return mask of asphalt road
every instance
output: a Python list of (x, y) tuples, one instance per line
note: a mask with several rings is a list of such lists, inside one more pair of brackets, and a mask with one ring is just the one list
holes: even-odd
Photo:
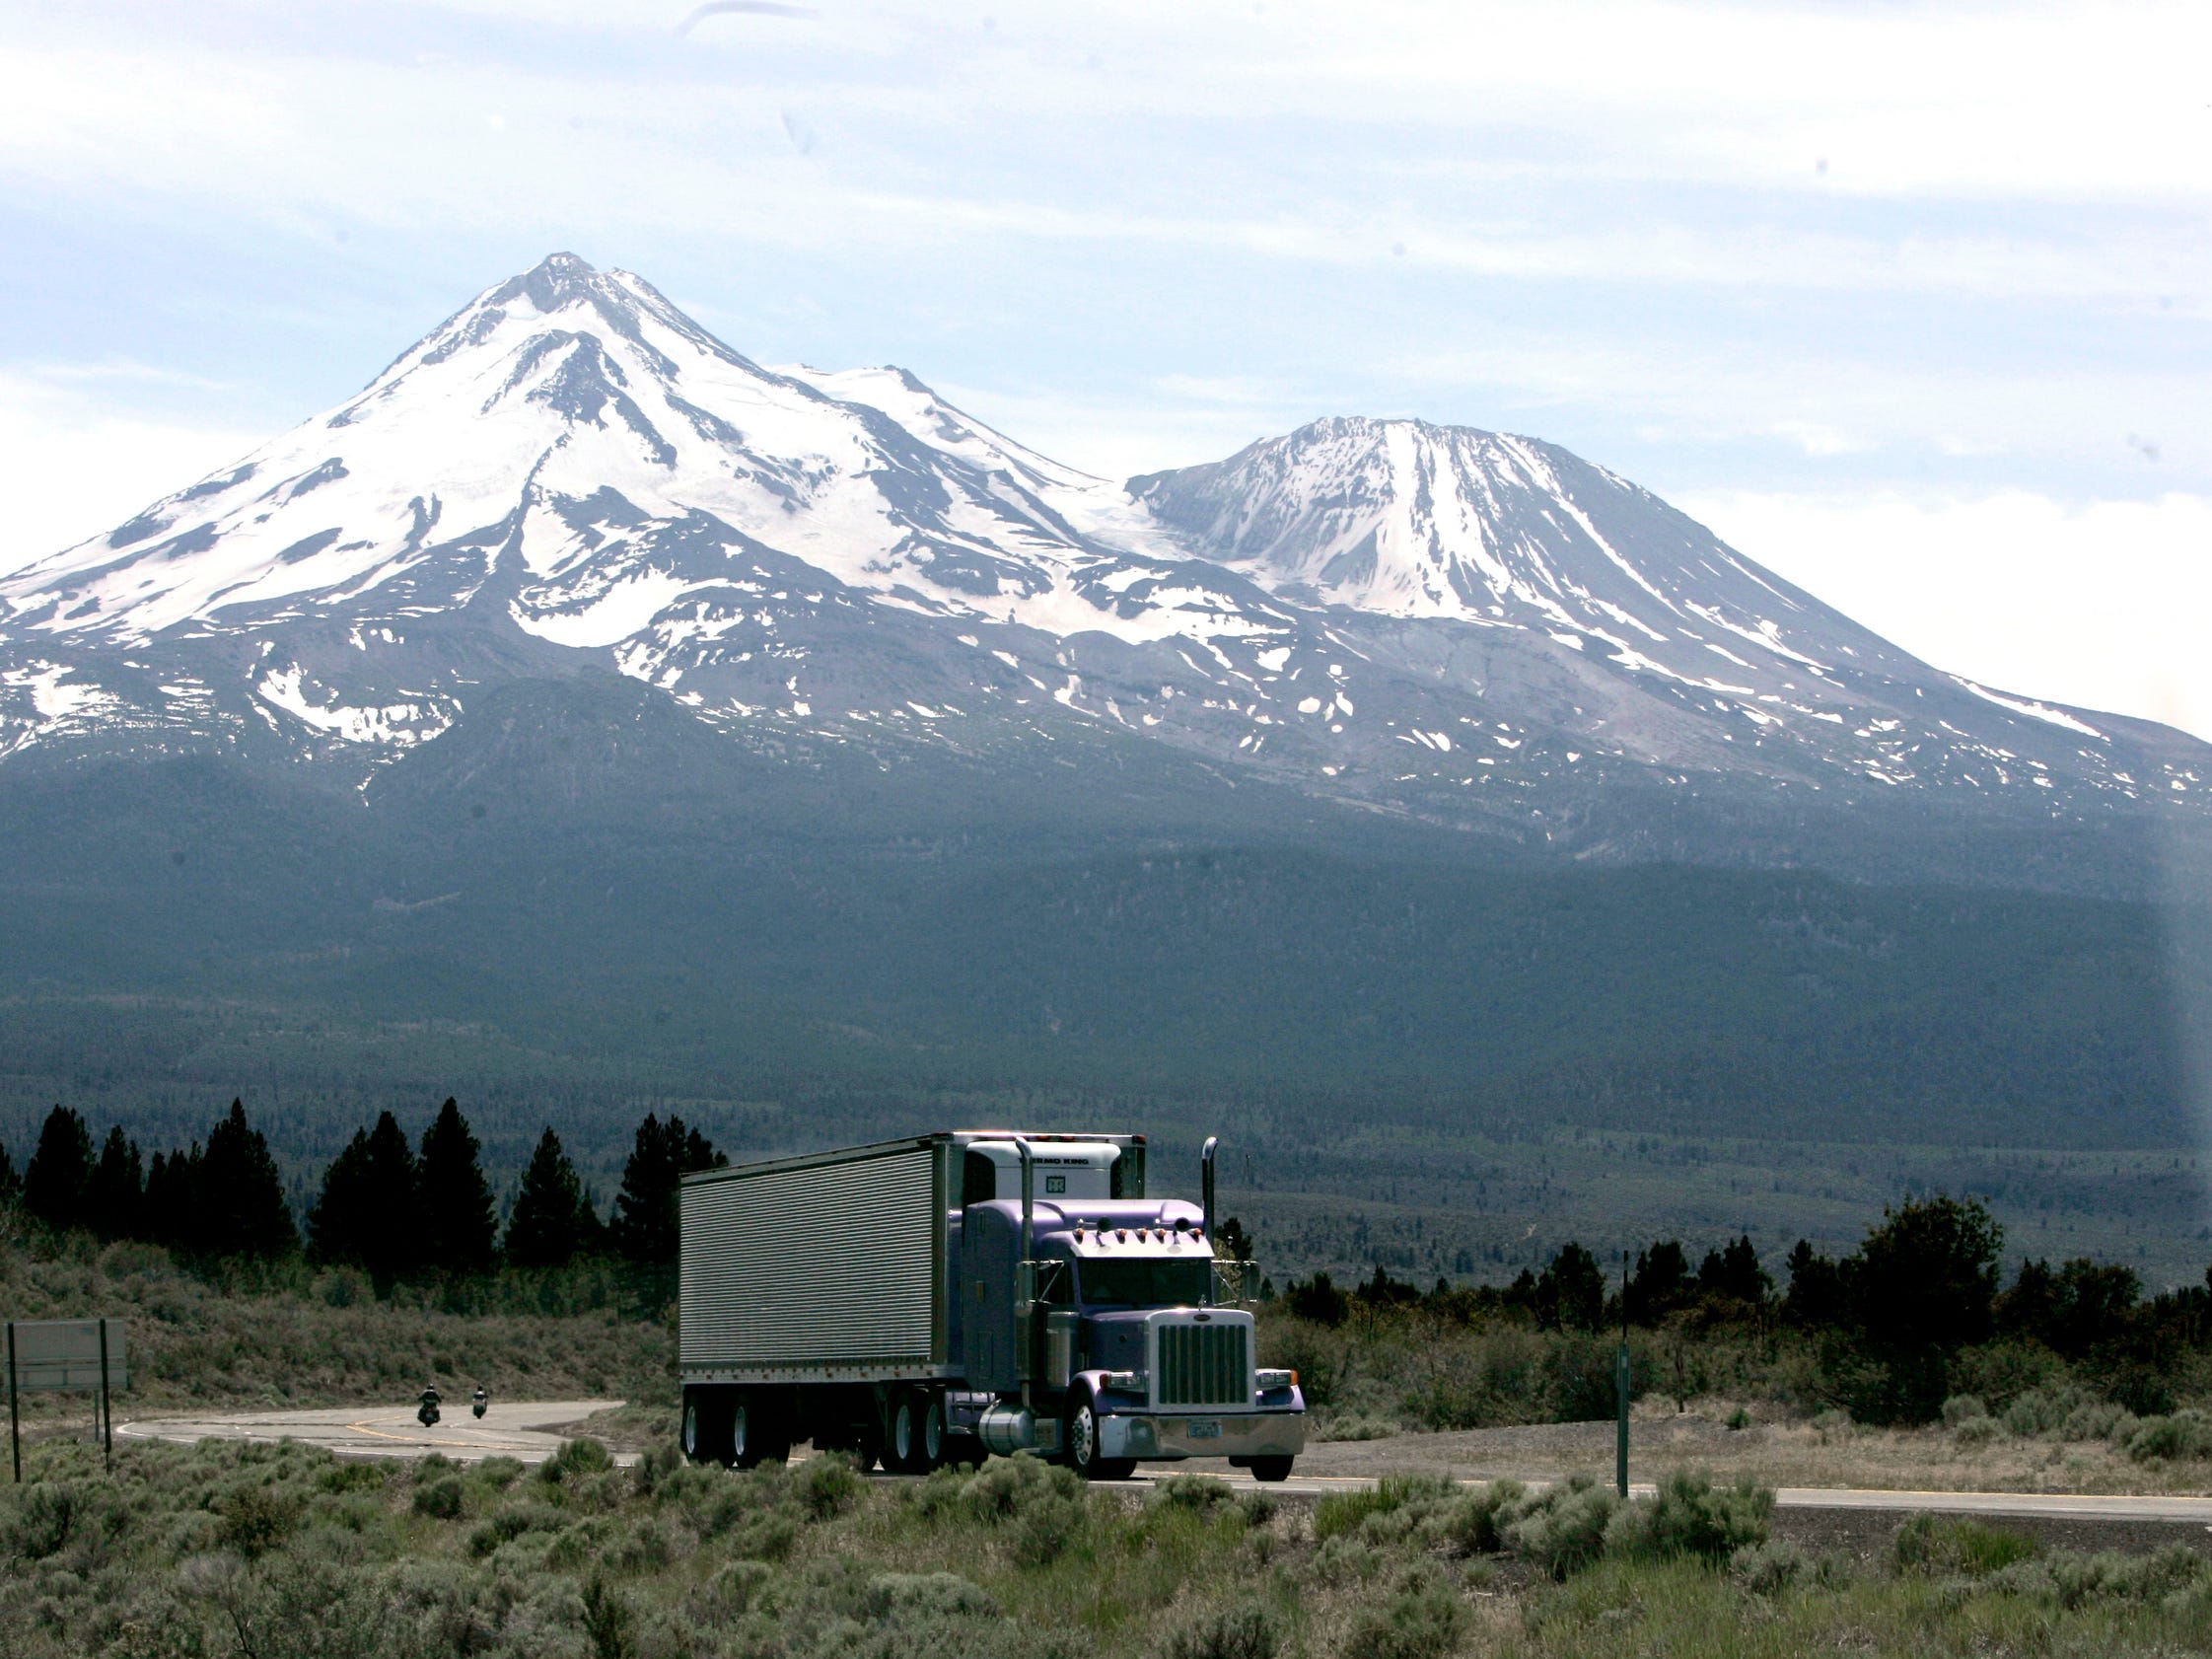
[[(494, 1402), (481, 1421), (472, 1418), (465, 1401), (447, 1408), (439, 1424), (423, 1428), (408, 1406), (149, 1418), (116, 1425), (117, 1437), (192, 1442), (205, 1438), (274, 1441), (288, 1438), (348, 1456), (417, 1457), (436, 1450), (458, 1462), (504, 1454), (528, 1464), (541, 1462), (591, 1413), (622, 1404), (616, 1401)], [(1781, 1509), (1815, 1511), (1925, 1511), (2055, 1521), (2194, 1523), (2212, 1529), (2212, 1497), (1932, 1491), (1862, 1488), (1780, 1488), (1775, 1499)], [(1371, 1476), (1308, 1474), (1263, 1488), (1281, 1497), (1308, 1499), (1373, 1484)], [(1249, 1477), (1211, 1460), (1196, 1460), (1179, 1468), (1220, 1476), (1243, 1487), (1255, 1485)], [(1177, 1466), (1155, 1465), (1140, 1473), (1132, 1487), (1176, 1472)], [(617, 1454), (618, 1463), (634, 1463), (636, 1454)], [(1649, 1485), (1633, 1485), (1632, 1491), (1649, 1494)]]
[[(413, 1405), (150, 1418), (116, 1424), (115, 1437), (191, 1443), (207, 1438), (275, 1442), (287, 1438), (346, 1455), (413, 1458), (435, 1451), (461, 1462), (504, 1454), (530, 1465), (545, 1461), (573, 1432), (577, 1419), (623, 1403), (610, 1400), (492, 1403), (481, 1420), (473, 1418), (465, 1397), (444, 1406), (441, 1421), (427, 1428), (417, 1422)], [(617, 1455), (616, 1463), (634, 1463), (634, 1454)]]

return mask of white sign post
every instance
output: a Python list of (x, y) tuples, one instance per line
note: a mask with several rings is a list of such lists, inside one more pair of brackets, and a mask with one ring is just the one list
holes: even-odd
[(96, 1428), (111, 1468), (112, 1438), (111, 1393), (127, 1386), (122, 1321), (104, 1317), (91, 1319), (6, 1322), (6, 1352), (14, 1476), (19, 1484), (22, 1479), (19, 1395), (23, 1391), (96, 1391)]

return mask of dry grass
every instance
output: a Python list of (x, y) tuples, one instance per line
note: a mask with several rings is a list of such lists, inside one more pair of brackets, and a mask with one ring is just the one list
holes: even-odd
[[(1837, 1419), (1775, 1418), (1734, 1431), (1726, 1426), (1738, 1406), (1723, 1400), (1678, 1414), (1660, 1407), (1640, 1407), (1632, 1420), (1631, 1471), (1637, 1480), (1688, 1462), (1722, 1479), (1748, 1478), (1774, 1486), (1849, 1486), (1890, 1489), (2212, 1495), (2212, 1464), (2198, 1459), (2141, 1463), (2105, 1440), (2064, 1442), (2000, 1433), (1984, 1441), (1949, 1428), (1868, 1429)], [(1553, 1479), (1577, 1473), (1610, 1473), (1614, 1451), (1614, 1424), (1592, 1422), (1500, 1428), (1315, 1445), (1299, 1462), (1301, 1474), (1370, 1475), (1410, 1468), (1446, 1472), (1462, 1479)]]

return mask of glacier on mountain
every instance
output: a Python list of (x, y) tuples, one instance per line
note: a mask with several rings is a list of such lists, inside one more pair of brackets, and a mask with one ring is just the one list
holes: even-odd
[(1037, 454), (947, 402), (903, 369), (763, 368), (713, 337), (641, 278), (560, 253), (476, 297), (347, 400), (115, 528), (0, 579), (0, 757), (229, 750), (366, 772), (448, 730), (483, 683), (604, 669), (650, 685), (735, 737), (780, 729), (821, 742), (990, 743), (994, 731), (1051, 735), (1068, 719), (1253, 768), (1311, 792), (1445, 821), (1571, 822), (1576, 799), (1629, 777), (1660, 785), (2011, 791), (2034, 814), (2080, 799), (2201, 800), (2205, 747), (2151, 724), (2062, 710), (1943, 675), (1752, 563), (1647, 490), (1540, 440), (1408, 420), (1321, 419), (1214, 463), (1108, 483)]

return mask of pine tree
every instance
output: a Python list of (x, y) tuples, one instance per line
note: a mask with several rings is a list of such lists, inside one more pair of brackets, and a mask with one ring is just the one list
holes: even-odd
[(198, 1194), (199, 1170), (203, 1155), (196, 1140), (188, 1149), (166, 1154), (156, 1152), (149, 1165), (145, 1185), (143, 1238), (184, 1255), (197, 1254), (200, 1249)]
[(76, 1111), (56, 1105), (47, 1117), (24, 1179), (24, 1207), (34, 1216), (57, 1231), (86, 1225), (86, 1195), (95, 1165), (94, 1147), (87, 1125)]
[(524, 1175), (506, 1236), (506, 1257), (511, 1265), (528, 1268), (563, 1266), (597, 1247), (601, 1231), (597, 1215), (557, 1135), (547, 1126)]
[(417, 1270), (425, 1262), (425, 1226), (418, 1166), (404, 1134), (390, 1111), (381, 1114), (373, 1129), (358, 1132), (326, 1169), (321, 1195), (309, 1218), (313, 1253), (318, 1261), (361, 1265), (384, 1287)]
[(108, 1135), (89, 1181), (85, 1205), (87, 1224), (104, 1240), (141, 1237), (145, 1228), (143, 1168), (139, 1148), (115, 1125)]
[(419, 1168), (428, 1263), (460, 1276), (487, 1271), (494, 1263), (497, 1252), (497, 1219), (493, 1196), (480, 1165), (480, 1144), (451, 1097), (423, 1135)]
[(21, 1201), (21, 1182), (4, 1143), (0, 1143), (0, 1209), (11, 1208)]
[(717, 1152), (705, 1136), (672, 1114), (664, 1125), (650, 1113), (638, 1126), (632, 1153), (627, 1160), (608, 1230), (614, 1246), (632, 1264), (657, 1266), (674, 1263), (678, 1256), (680, 1176), (693, 1170), (726, 1167), (727, 1157)]
[(299, 1241), (274, 1161), (263, 1136), (250, 1125), (240, 1100), (235, 1100), (228, 1116), (212, 1129), (198, 1166), (195, 1219), (199, 1233), (198, 1248), (210, 1256), (269, 1259), (297, 1250)]

